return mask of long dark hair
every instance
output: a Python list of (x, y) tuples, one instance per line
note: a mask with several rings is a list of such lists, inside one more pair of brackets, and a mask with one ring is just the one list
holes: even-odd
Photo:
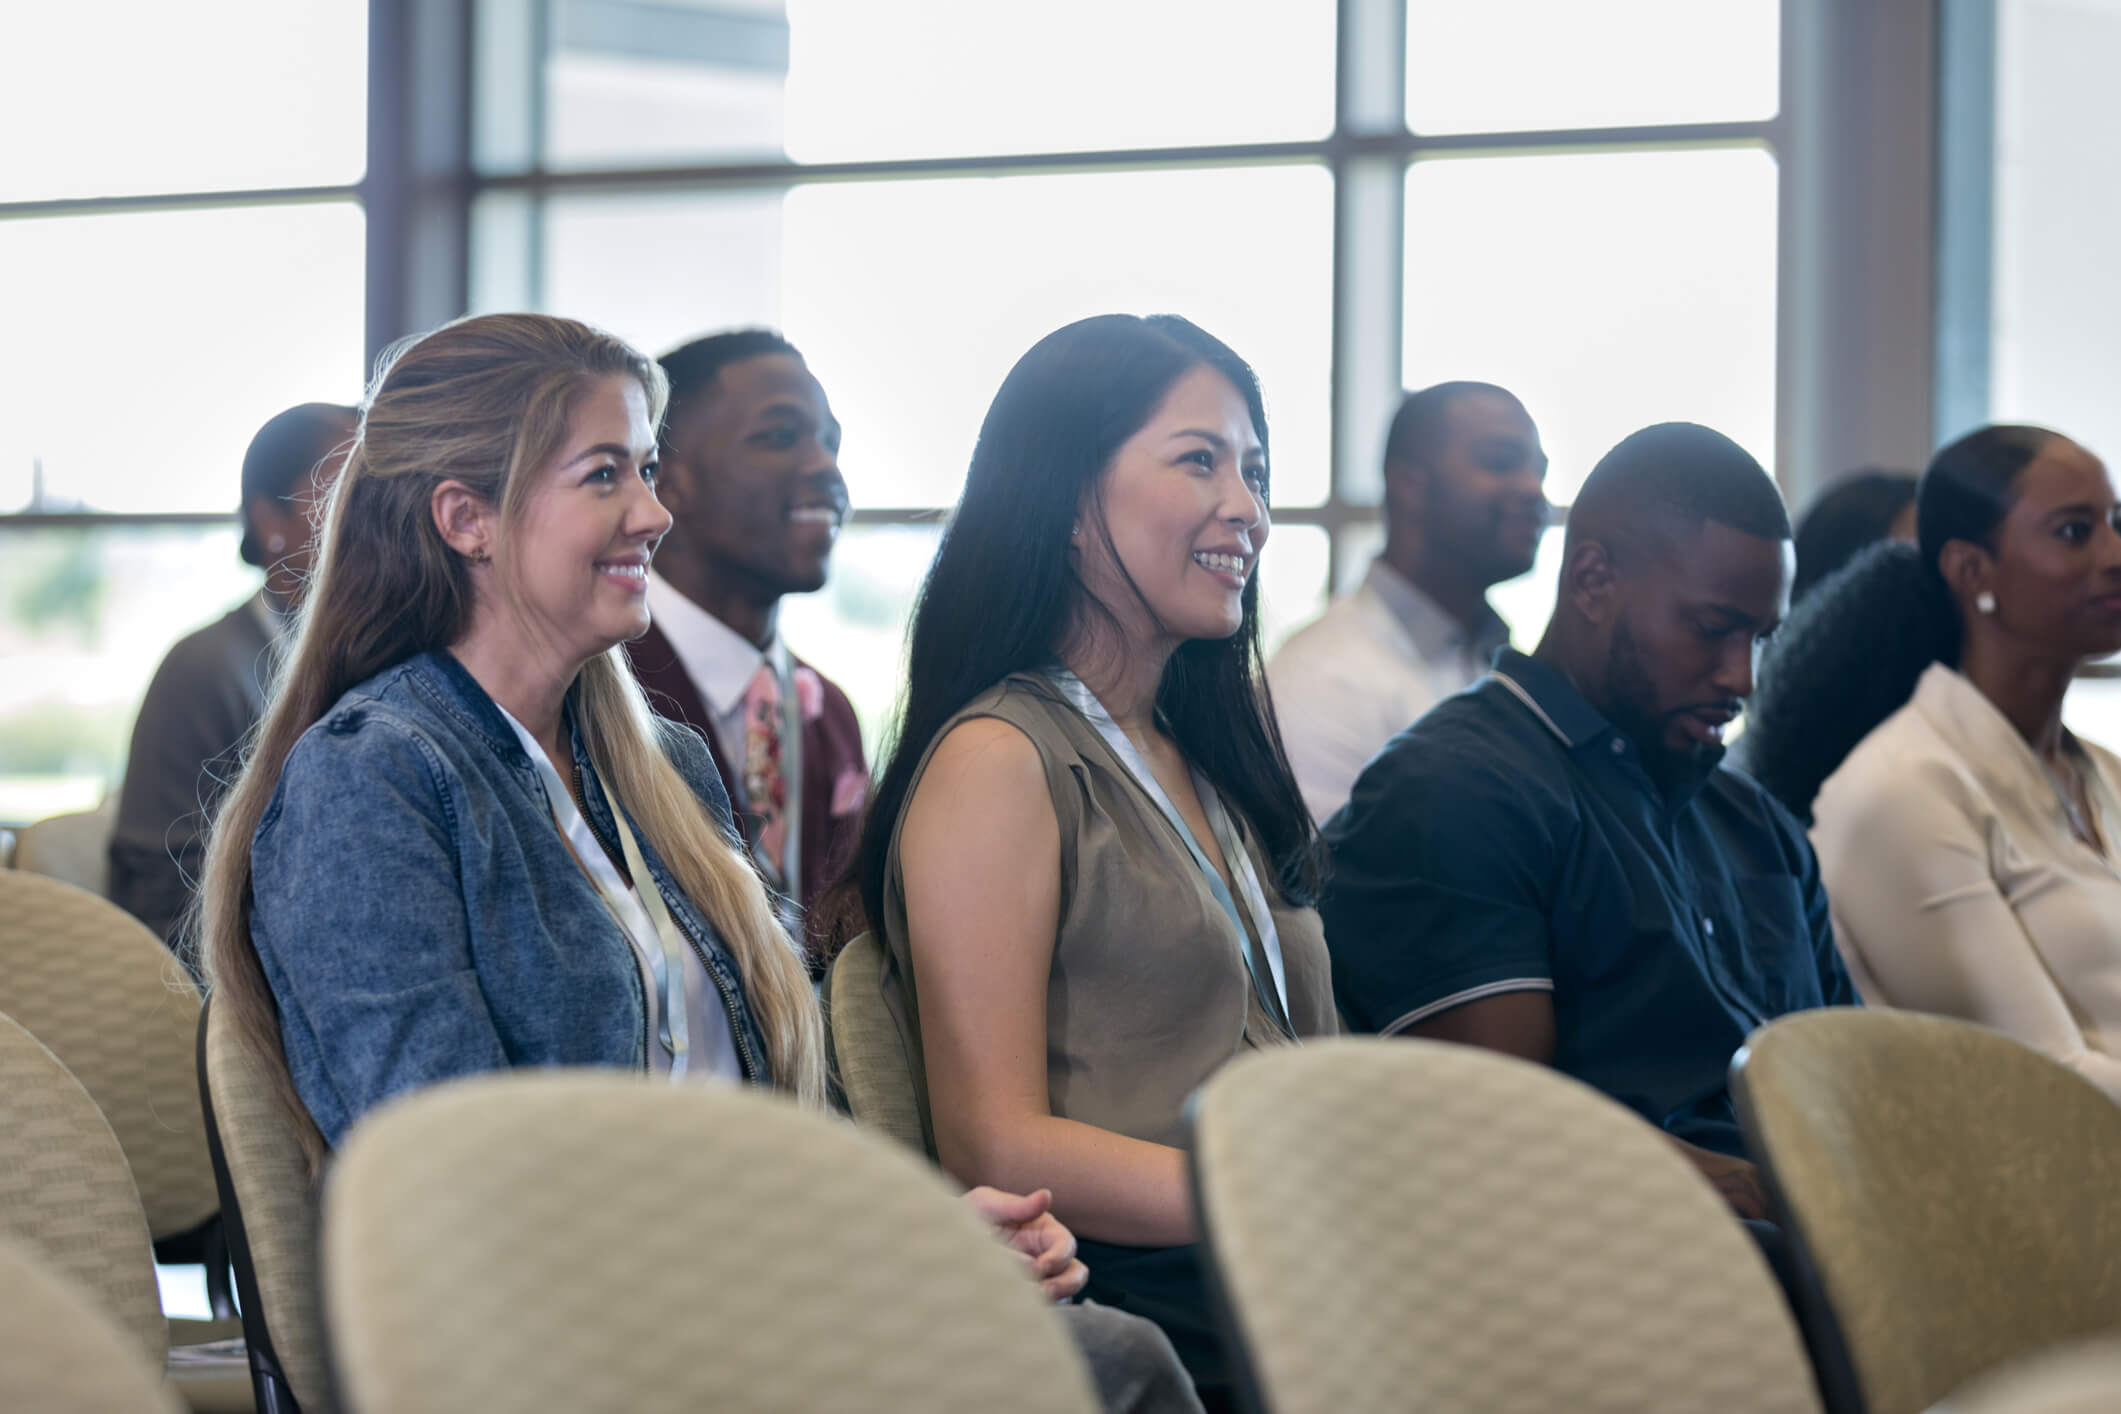
[(2059, 434), (2024, 425), (1994, 425), (1968, 434), (1939, 451), (1922, 477), (1916, 495), (1919, 544), (1877, 543), (1818, 586), (1791, 615), (1770, 646), (1748, 714), (1741, 755), (1752, 774), (1798, 816), (1808, 820), (1818, 789), (1862, 739), (1909, 700), (1922, 673), (1934, 662), (1957, 668), (1964, 635), (1960, 612), (1943, 578), (1939, 559), (1946, 544), (1961, 539), (1994, 551), (1996, 529), (2010, 509), (2018, 476)]
[[(908, 679), (897, 731), (876, 784), (853, 869), (870, 927), (882, 927), (886, 857), (920, 760), (947, 721), (968, 702), (1009, 675), (1053, 664), (1082, 612), (1103, 610), (1080, 579), (1069, 554), (1071, 527), (1119, 447), (1145, 424), (1177, 380), (1202, 365), (1224, 374), (1243, 397), (1263, 449), (1267, 446), (1266, 416), (1256, 374), (1233, 350), (1187, 320), (1174, 316), (1107, 315), (1078, 321), (1038, 341), (1008, 373), (983, 422), (961, 498), (916, 601), (910, 637)], [(1293, 778), (1271, 708), (1262, 667), (1256, 574), (1242, 591), (1242, 626), (1229, 638), (1189, 640), (1171, 655), (1158, 690), (1157, 709), (1180, 750), (1247, 822), (1289, 903), (1314, 903), (1318, 887), (1317, 834)]]

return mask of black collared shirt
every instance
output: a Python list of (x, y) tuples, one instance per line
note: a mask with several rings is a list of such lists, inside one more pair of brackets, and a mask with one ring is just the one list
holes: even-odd
[(1815, 856), (1798, 823), (1752, 779), (1720, 765), (1684, 785), (1661, 789), (1640, 764), (1637, 750), (1551, 665), (1506, 649), (1490, 678), (1439, 705), (1389, 743), (1360, 776), (1349, 804), (1326, 825), (1333, 870), (1322, 906), (1339, 1008), (1354, 1030), (1394, 1034), (1462, 1003), (1517, 990), (1551, 990), (1555, 1002), (1558, 1069), (1598, 1088), (1684, 1140), (1729, 1153), (1743, 1152), (1725, 1080), (1731, 1058), (1751, 1029), (1785, 1012), (1855, 1001), (1836, 950)]

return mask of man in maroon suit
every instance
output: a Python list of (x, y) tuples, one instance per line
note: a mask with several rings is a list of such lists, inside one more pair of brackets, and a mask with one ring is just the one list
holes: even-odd
[(747, 330), (699, 338), (661, 357), (672, 390), (661, 433), (659, 493), (674, 522), (654, 557), (647, 595), (654, 625), (628, 651), (656, 709), (696, 727), (707, 739), (758, 865), (771, 888), (804, 911), (803, 933), (815, 970), (829, 961), (812, 905), (845, 868), (858, 836), (868, 778), (857, 718), (844, 692), (787, 651), (775, 628), (781, 597), (821, 589), (849, 498), (836, 462), (841, 433), (822, 389), (795, 348), (769, 330)]

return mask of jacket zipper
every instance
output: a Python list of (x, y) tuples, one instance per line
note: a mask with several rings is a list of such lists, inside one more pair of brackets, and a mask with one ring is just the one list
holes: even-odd
[[(677, 924), (718, 992), (746, 1082), (758, 1084), (759, 1074), (755, 1057), (742, 1026), (731, 990), (709, 958), (700, 940), (673, 914), (672, 921)], [(574, 786), (577, 797), (586, 802), (581, 764), (577, 760), (573, 765)], [(583, 817), (608, 853), (615, 846), (585, 813)], [(652, 876), (647, 882), (649, 887), (658, 887)], [(646, 1005), (644, 996), (644, 1028), (646, 1024)]]

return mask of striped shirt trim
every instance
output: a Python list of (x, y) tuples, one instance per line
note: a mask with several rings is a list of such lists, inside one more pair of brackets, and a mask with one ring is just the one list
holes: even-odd
[(1495, 670), (1491, 674), (1497, 681), (1516, 697), (1558, 738), (1566, 745), (1573, 745), (1571, 739), (1538, 704), (1529, 693), (1513, 679), (1499, 670)]
[(1391, 1037), (1437, 1014), (1467, 1003), (1492, 996), (1522, 991), (1554, 991), (1552, 978), (1527, 977), (1499, 980), (1479, 985), (1421, 1006), (1396, 1019), (1380, 1031), (1380, 1036)]

